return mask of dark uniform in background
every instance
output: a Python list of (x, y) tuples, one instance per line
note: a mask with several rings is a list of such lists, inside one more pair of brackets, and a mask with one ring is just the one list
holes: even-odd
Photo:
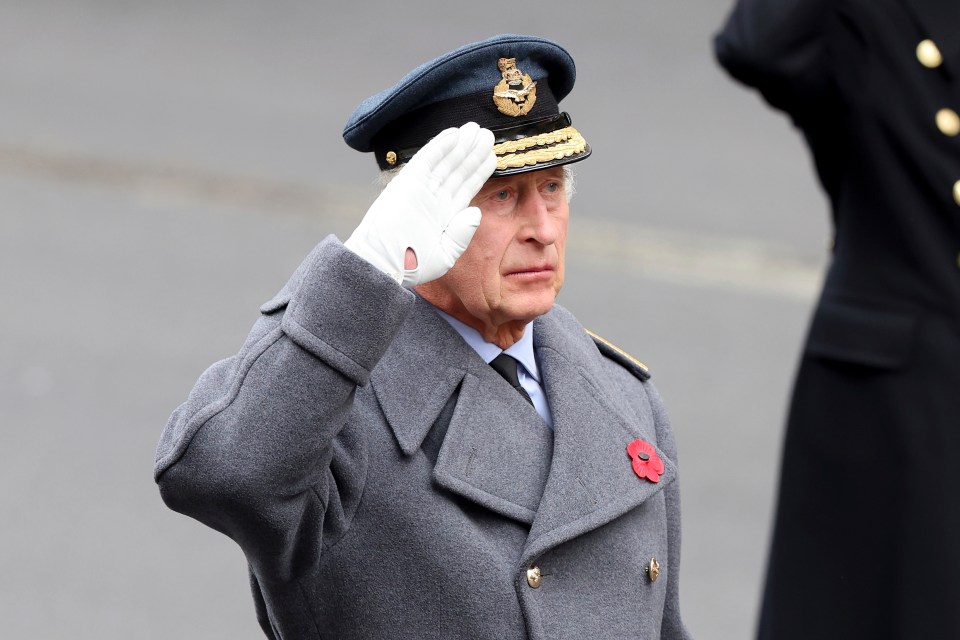
[(834, 253), (798, 371), (784, 448), (780, 490), (759, 630), (760, 638), (960, 638), (960, 353), (960, 97), (960, 2), (956, 0), (741, 0), (715, 41), (718, 59), (734, 78), (759, 90), (770, 105), (787, 113), (806, 138), (832, 209), (835, 232)]

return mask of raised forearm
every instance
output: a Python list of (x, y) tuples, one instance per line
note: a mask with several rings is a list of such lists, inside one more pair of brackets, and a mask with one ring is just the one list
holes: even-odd
[(305, 514), (325, 508), (331, 442), (349, 418), (357, 386), (364, 384), (404, 319), (415, 297), (330, 238), (319, 245), (281, 297), (257, 324), (239, 355), (212, 366), (199, 380), (188, 401), (173, 414), (160, 441), (155, 474), (167, 504), (229, 535), (259, 558), (291, 555), (289, 532), (298, 529)]
[(826, 42), (832, 18), (841, 0), (740, 0), (735, 6), (722, 30), (717, 35), (714, 43), (717, 60), (733, 77), (746, 84), (760, 89), (775, 106), (784, 107), (793, 96), (820, 90), (827, 67), (827, 52)]

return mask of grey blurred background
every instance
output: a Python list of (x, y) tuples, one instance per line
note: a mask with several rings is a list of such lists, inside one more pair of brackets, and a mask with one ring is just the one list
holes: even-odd
[(825, 261), (828, 216), (801, 142), (787, 121), (727, 79), (712, 60), (711, 39), (729, 9), (728, 0), (438, 3), (279, 1), (0, 0), (0, 521), (0, 636), (7, 638), (259, 638), (241, 554), (230, 540), (165, 508), (152, 481), (153, 451), (163, 424), (206, 366), (237, 351), (258, 310), (316, 242), (330, 232), (345, 238), (374, 197), (375, 162), (343, 145), (341, 127), (359, 100), (392, 84), (415, 65), (467, 42), (506, 31), (557, 38), (578, 61), (578, 85), (563, 105), (594, 148), (594, 157), (579, 166), (569, 245), (569, 279), (560, 300), (589, 327), (648, 363), (670, 410), (681, 451), (684, 541), (681, 592), (685, 619), (697, 638), (738, 639), (752, 635), (768, 538), (784, 413), (800, 342)]

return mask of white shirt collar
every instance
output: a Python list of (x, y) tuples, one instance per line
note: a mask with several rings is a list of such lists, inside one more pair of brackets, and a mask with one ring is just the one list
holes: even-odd
[(533, 349), (533, 323), (528, 323), (524, 328), (523, 334), (518, 341), (505, 350), (491, 343), (484, 340), (479, 331), (446, 313), (438, 308), (434, 307), (437, 313), (451, 325), (478, 354), (488, 364), (497, 356), (504, 352), (518, 360), (528, 372), (530, 376), (540, 383), (540, 375)]

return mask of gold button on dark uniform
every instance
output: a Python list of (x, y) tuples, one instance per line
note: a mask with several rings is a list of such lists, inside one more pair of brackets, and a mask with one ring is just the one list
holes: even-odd
[(953, 185), (953, 196), (957, 204), (960, 205), (960, 179)]
[(952, 137), (957, 136), (960, 132), (960, 117), (953, 109), (943, 108), (938, 111), (935, 116), (937, 127), (944, 135)]
[(531, 588), (536, 589), (540, 587), (541, 581), (541, 573), (540, 568), (534, 565), (529, 569), (527, 571), (527, 580), (528, 584)]
[(660, 565), (657, 559), (654, 556), (650, 561), (646, 569), (646, 571), (651, 582), (655, 582), (658, 578), (661, 572), (660, 569)]
[(921, 64), (929, 68), (937, 68), (942, 64), (943, 60), (941, 53), (935, 43), (932, 40), (926, 39), (919, 43), (916, 49), (916, 55)]

